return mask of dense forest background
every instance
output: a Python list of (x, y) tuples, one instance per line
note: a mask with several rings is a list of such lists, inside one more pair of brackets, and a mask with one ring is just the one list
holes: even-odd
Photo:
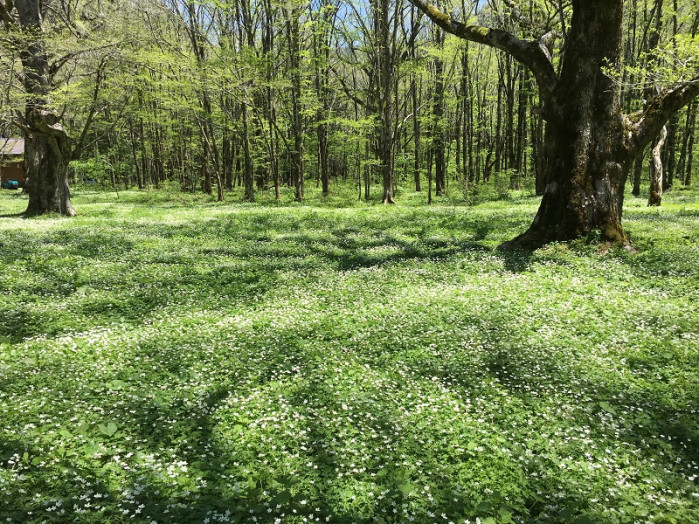
[[(170, 182), (185, 191), (205, 191), (222, 200), (226, 191), (237, 189), (250, 202), (259, 191), (274, 191), (277, 199), (286, 185), (300, 202), (309, 183), (327, 195), (338, 181), (352, 181), (358, 198), (393, 201), (397, 189), (424, 191), (426, 200), (455, 188), (469, 200), (485, 183), (502, 193), (523, 187), (543, 193), (545, 124), (540, 115), (536, 85), (531, 73), (507, 54), (445, 34), (407, 1), (275, 0), (208, 1), (152, 0), (112, 1), (74, 0), (48, 3), (42, 19), (42, 40), (50, 59), (50, 105), (57, 110), (72, 137), (83, 144), (80, 158), (71, 164), (73, 181), (94, 180), (110, 187), (160, 187)], [(624, 112), (639, 110), (650, 96), (692, 74), (698, 46), (699, 4), (696, 0), (633, 0), (626, 3), (623, 73), (608, 72), (622, 86)], [(527, 0), (520, 2), (440, 2), (440, 8), (469, 23), (502, 28), (519, 37), (530, 38), (545, 34), (556, 65), (566, 42), (571, 6), (566, 0)], [(697, 159), (695, 137), (697, 105), (696, 100), (671, 118), (662, 142), (656, 139), (636, 161), (630, 179), (636, 196), (654, 175), (650, 151), (658, 147), (664, 170), (663, 187), (689, 185)], [(21, 54), (32, 33), (7, 26), (0, 47), (0, 108), (1, 136), (19, 135), (12, 121), (27, 103), (21, 80)]]
[(431, 4), (417, 0), (0, 0), (0, 136), (24, 138), (25, 191), (0, 192), (0, 521), (28, 524), (51, 522), (416, 523), (699, 523), (699, 201), (696, 120), (699, 101), (699, 0), (502, 0)]

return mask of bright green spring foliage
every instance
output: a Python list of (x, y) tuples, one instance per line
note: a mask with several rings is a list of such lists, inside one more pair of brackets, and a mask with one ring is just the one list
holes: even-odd
[(158, 192), (123, 192), (118, 199), (98, 193), (76, 193), (82, 216), (70, 220), (48, 217), (29, 221), (10, 215), (26, 207), (21, 197), (0, 193), (0, 477), (0, 516), (3, 522), (459, 522), (698, 522), (699, 424), (699, 194), (694, 191), (670, 191), (662, 208), (646, 208), (644, 199), (627, 198), (626, 226), (640, 253), (634, 255), (584, 242), (549, 246), (531, 255), (500, 254), (494, 247), (524, 227), (538, 202), (530, 197), (472, 206), (371, 206), (213, 204), (208, 197)]

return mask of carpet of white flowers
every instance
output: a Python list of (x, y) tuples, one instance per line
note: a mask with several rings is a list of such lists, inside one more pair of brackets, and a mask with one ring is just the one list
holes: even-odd
[(27, 206), (22, 197), (0, 194), (0, 458), (0, 522), (252, 522), (257, 523), (344, 522), (493, 523), (524, 522), (698, 522), (699, 513), (699, 193), (675, 191), (660, 209), (646, 209), (642, 200), (629, 200), (624, 221), (640, 253), (632, 254), (587, 242), (551, 246), (532, 255), (505, 255), (493, 248), (525, 228), (537, 206), (532, 197), (470, 206), (326, 206), (214, 204), (199, 197), (142, 193), (76, 195), (74, 203), (80, 217), (25, 219), (12, 215)]

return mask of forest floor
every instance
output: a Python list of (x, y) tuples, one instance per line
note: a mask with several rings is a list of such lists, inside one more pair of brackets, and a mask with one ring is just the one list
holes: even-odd
[(0, 519), (9, 522), (475, 522), (699, 522), (699, 191), (669, 192), (661, 208), (646, 208), (644, 199), (628, 197), (623, 221), (639, 253), (632, 254), (585, 241), (550, 246), (531, 255), (498, 253), (494, 247), (524, 230), (536, 211), (537, 199), (526, 195), (468, 206), (440, 200), (430, 208), (405, 192), (398, 206), (355, 203), (345, 208), (339, 195), (325, 204), (315, 195), (307, 205), (273, 204), (212, 203), (209, 197), (163, 192), (100, 193), (77, 190), (73, 202), (79, 217), (24, 219), (14, 215), (27, 207), (23, 196), (0, 192)]

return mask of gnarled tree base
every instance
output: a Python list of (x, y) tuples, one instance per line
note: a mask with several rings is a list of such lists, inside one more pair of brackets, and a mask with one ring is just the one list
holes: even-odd
[(606, 243), (632, 250), (628, 236), (623, 229), (619, 221), (615, 224), (607, 224), (584, 232), (578, 231), (566, 231), (560, 228), (545, 228), (534, 224), (525, 232), (519, 235), (513, 239), (502, 244), (496, 248), (500, 251), (520, 251), (531, 252), (536, 250), (551, 242), (562, 242), (576, 240), (596, 231), (600, 232), (600, 241)]
[[(517, 251), (532, 252), (552, 242), (556, 242), (571, 241), (580, 238), (580, 236), (573, 236), (569, 238), (565, 238), (547, 235), (542, 229), (531, 228), (524, 233), (498, 246), (498, 251)], [(600, 230), (601, 234), (600, 241), (606, 243), (625, 248), (628, 250), (633, 250), (627, 235), (622, 231), (615, 231), (611, 234), (606, 234)]]
[(37, 205), (32, 203), (31, 200), (23, 215), (29, 217), (42, 215), (50, 213), (56, 213), (65, 216), (70, 216), (68, 217), (76, 216), (77, 214), (72, 207), (69, 200), (63, 201), (44, 203)]

